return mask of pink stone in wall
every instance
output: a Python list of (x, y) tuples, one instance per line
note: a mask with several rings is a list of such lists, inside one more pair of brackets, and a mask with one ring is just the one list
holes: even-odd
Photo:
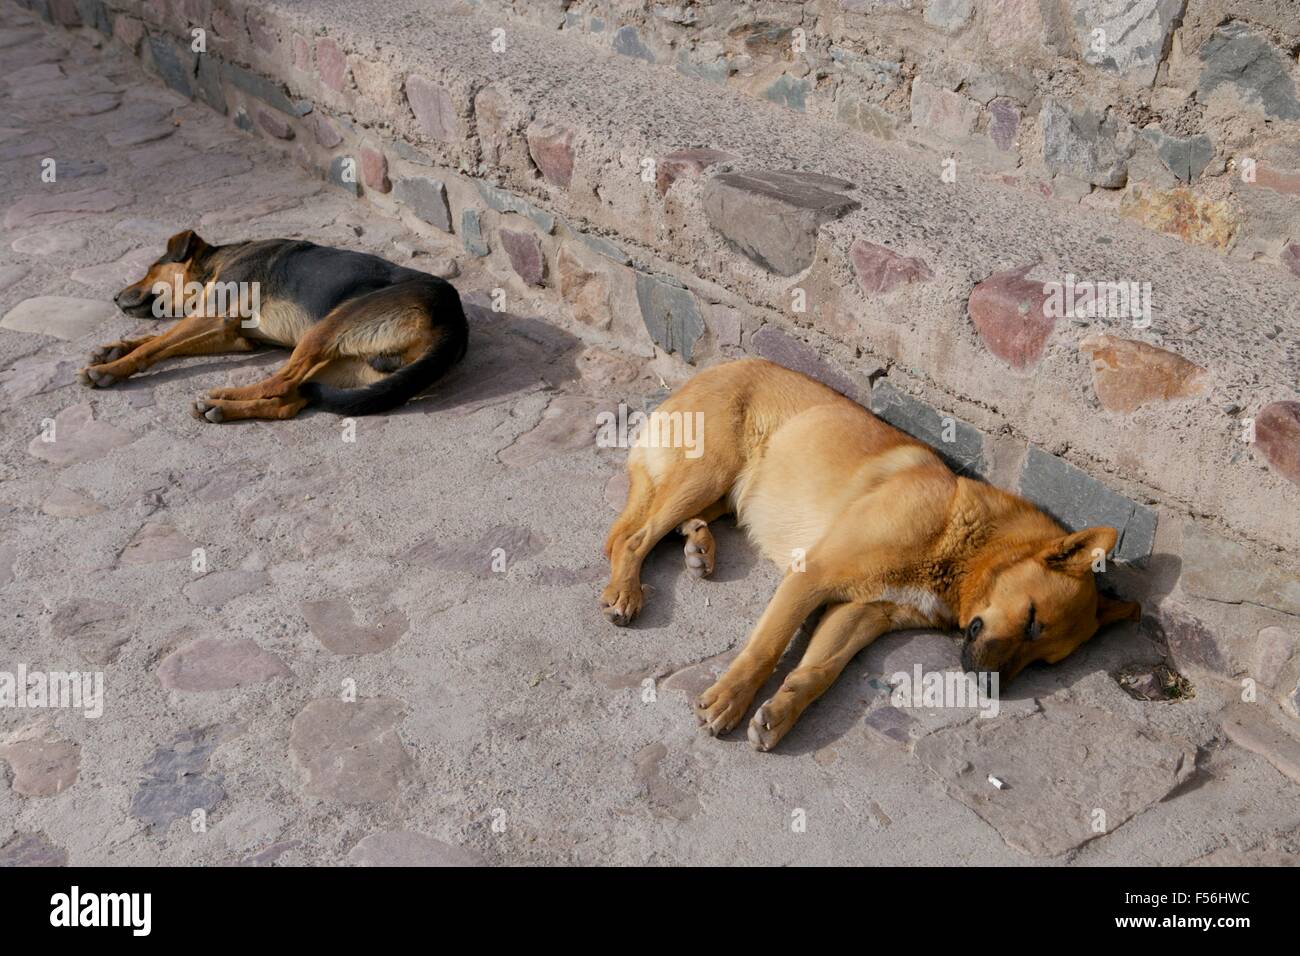
[(1037, 263), (994, 274), (975, 286), (968, 303), (971, 319), (986, 347), (998, 358), (1017, 369), (1026, 369), (1036, 364), (1040, 359), (1055, 325), (1055, 318), (1047, 314), (1045, 304), (1048, 298), (1043, 282), (1028, 279), (1027, 275)]
[(1080, 343), (1080, 350), (1091, 357), (1094, 388), (1103, 407), (1111, 411), (1127, 414), (1146, 404), (1196, 396), (1204, 393), (1208, 385), (1208, 374), (1205, 369), (1170, 351), (1139, 341), (1104, 334), (1089, 337)]
[(412, 74), (406, 81), (406, 94), (408, 102), (419, 124), (428, 135), (437, 140), (448, 143), (460, 142), (464, 135), (460, 118), (449, 91), (445, 88), (421, 76)]
[(529, 128), (527, 135), (529, 154), (547, 182), (566, 189), (570, 186), (574, 165), (573, 130), (562, 127), (549, 126), (538, 128)]
[(697, 178), (709, 167), (718, 163), (737, 159), (735, 155), (719, 150), (704, 148), (675, 151), (658, 158), (656, 165), (656, 190), (662, 197), (677, 179), (688, 178)]
[(390, 191), (391, 185), (388, 175), (388, 166), (386, 157), (383, 152), (369, 145), (364, 145), (360, 151), (360, 156), (363, 180), (366, 187), (377, 192), (386, 193)]
[(1295, 484), (1300, 485), (1300, 401), (1278, 401), (1265, 406), (1255, 418), (1255, 444), (1274, 469)]
[(933, 273), (923, 259), (903, 256), (885, 247), (857, 239), (850, 248), (850, 257), (859, 283), (864, 292), (870, 295), (886, 294), (903, 284), (928, 281), (933, 278)]
[(341, 92), (345, 88), (348, 68), (346, 56), (333, 38), (325, 37), (316, 41), (316, 59), (322, 82), (330, 89)]
[(295, 69), (304, 72), (311, 71), (311, 49), (306, 38), (295, 33), (292, 39), (293, 61)]
[(514, 270), (528, 285), (541, 286), (544, 282), (546, 271), (546, 261), (538, 237), (532, 233), (520, 232), (503, 229), (499, 231), (499, 237)]

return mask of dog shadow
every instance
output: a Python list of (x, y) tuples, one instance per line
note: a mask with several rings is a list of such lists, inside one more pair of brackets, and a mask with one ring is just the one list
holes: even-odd
[(464, 301), (469, 328), (467, 355), (426, 393), (385, 414), (393, 416), (472, 410), (541, 388), (557, 389), (579, 377), (577, 360), (583, 345), (580, 339), (542, 320), (505, 312), (494, 312), (477, 302)]

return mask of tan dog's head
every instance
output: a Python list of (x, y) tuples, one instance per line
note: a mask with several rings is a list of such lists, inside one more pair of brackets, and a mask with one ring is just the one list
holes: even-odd
[(197, 281), (193, 267), (197, 258), (208, 249), (209, 245), (192, 230), (187, 230), (170, 237), (165, 254), (151, 265), (142, 279), (125, 287), (114, 298), (114, 302), (124, 314), (139, 318), (158, 317), (170, 317), (170, 314), (155, 317), (154, 306), (159, 297), (157, 288), (160, 283), (170, 288), (183, 287), (190, 281)]
[(1140, 604), (1115, 600), (1098, 593), (1092, 568), (1097, 556), (1111, 553), (1118, 533), (1111, 527), (1095, 527), (1062, 536), (1046, 544), (1033, 545), (975, 571), (963, 589), (964, 639), (962, 662), (966, 671), (997, 671), (1002, 685), (1009, 683), (1027, 664), (1039, 660), (1054, 664), (1063, 659), (1092, 637), (1099, 628), (1116, 621), (1140, 618)]

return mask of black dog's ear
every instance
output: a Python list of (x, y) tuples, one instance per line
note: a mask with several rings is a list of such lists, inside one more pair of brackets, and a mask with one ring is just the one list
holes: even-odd
[(171, 237), (168, 241), (166, 252), (161, 262), (188, 262), (208, 247), (207, 243), (192, 230), (186, 230)]

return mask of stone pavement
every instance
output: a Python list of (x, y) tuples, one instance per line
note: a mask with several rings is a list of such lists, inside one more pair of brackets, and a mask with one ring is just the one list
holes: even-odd
[[(623, 451), (595, 447), (596, 414), (621, 402), (643, 409), (670, 386), (647, 361), (589, 344), (553, 301), (492, 273), (451, 238), (439, 246), (294, 168), (208, 111), (144, 80), (134, 64), (0, 6), (0, 315), (0, 615), (0, 670), (102, 674), (103, 715), (68, 708), (0, 708), (0, 864), (783, 863), (1276, 863), (1300, 854), (1297, 787), (1257, 751), (1258, 725), (1222, 720), (1228, 701), (1215, 683), (1180, 701), (1135, 700), (1114, 677), (1122, 671), (1149, 672), (1166, 650), (1137, 626), (1111, 632), (1059, 666), (1027, 672), (986, 721), (971, 710), (892, 707), (885, 679), (896, 672), (957, 666), (952, 638), (924, 631), (886, 637), (860, 656), (773, 755), (753, 752), (741, 731), (719, 740), (698, 735), (688, 704), (747, 633), (778, 578), (735, 529), (721, 526), (716, 577), (701, 583), (684, 572), (679, 542), (669, 539), (647, 564), (648, 606), (636, 628), (610, 629), (595, 606), (605, 569), (599, 547), (620, 500)], [(143, 325), (114, 312), (110, 295), (158, 253), (167, 234), (193, 225), (210, 241), (290, 235), (381, 254), (449, 275), (473, 307), (470, 357), (431, 395), (393, 413), (348, 422), (309, 412), (290, 422), (213, 426), (192, 419), (188, 403), (207, 389), (261, 378), (285, 353), (181, 360), (109, 390), (86, 391), (73, 379), (87, 352)], [(43, 159), (55, 159), (56, 182), (40, 181)]]

